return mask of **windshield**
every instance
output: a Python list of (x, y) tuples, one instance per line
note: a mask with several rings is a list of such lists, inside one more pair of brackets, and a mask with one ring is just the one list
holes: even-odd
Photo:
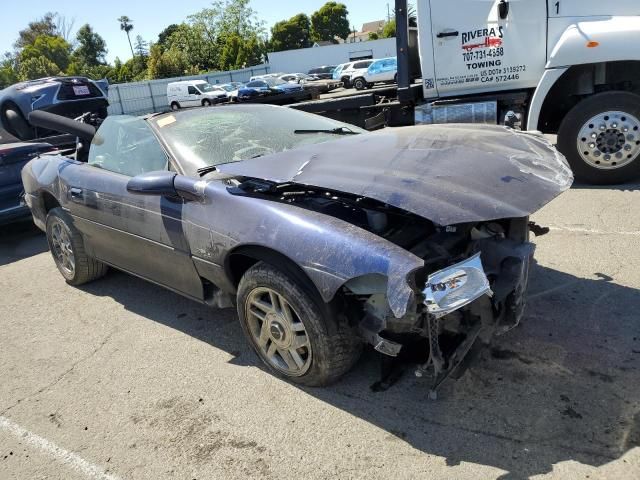
[(295, 134), (295, 130), (330, 130), (345, 128), (358, 133), (367, 133), (363, 129), (327, 118), (288, 108), (265, 105), (237, 105), (219, 108), (186, 110), (154, 117), (149, 120), (166, 143), (168, 148), (188, 174), (195, 175), (196, 170), (203, 167), (239, 161), (293, 149), (305, 145), (336, 140), (343, 137), (330, 133)]

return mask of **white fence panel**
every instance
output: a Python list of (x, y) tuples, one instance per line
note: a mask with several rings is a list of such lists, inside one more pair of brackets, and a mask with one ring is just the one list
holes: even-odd
[(209, 73), (201, 75), (177, 77), (164, 79), (109, 85), (109, 106), (108, 111), (110, 115), (128, 114), (133, 115), (140, 115), (165, 111), (169, 109), (167, 102), (166, 89), (168, 83), (183, 80), (198, 80), (202, 79), (212, 84), (221, 84), (233, 81), (248, 82), (251, 76), (269, 73), (271, 68), (267, 65), (260, 65), (244, 69), (224, 72)]

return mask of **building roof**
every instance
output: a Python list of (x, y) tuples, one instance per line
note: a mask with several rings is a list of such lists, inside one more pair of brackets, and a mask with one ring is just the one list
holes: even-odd
[(375, 21), (364, 23), (362, 26), (361, 32), (377, 32), (383, 29), (385, 24), (385, 20), (377, 20), (379, 21)]

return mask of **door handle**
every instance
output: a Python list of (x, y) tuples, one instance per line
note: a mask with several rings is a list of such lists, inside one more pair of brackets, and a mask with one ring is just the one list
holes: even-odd
[(458, 36), (460, 32), (456, 31), (452, 31), (450, 32), (441, 32), (437, 34), (437, 38), (454, 37)]
[(83, 198), (83, 193), (82, 189), (74, 187), (73, 187), (69, 189), (71, 199), (74, 200), (79, 200)]

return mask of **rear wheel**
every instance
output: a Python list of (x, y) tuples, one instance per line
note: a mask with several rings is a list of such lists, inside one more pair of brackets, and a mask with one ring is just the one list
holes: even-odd
[(180, 106), (178, 102), (172, 102), (171, 105), (171, 109), (174, 111), (176, 111), (180, 109)]
[(73, 224), (69, 216), (60, 208), (54, 208), (48, 213), (46, 221), (46, 235), (50, 250), (58, 269), (68, 284), (76, 286), (92, 281), (105, 275), (108, 269), (106, 265), (88, 256), (85, 252), (83, 239)]
[(331, 321), (317, 303), (322, 300), (315, 299), (291, 276), (266, 263), (260, 262), (248, 270), (241, 279), (237, 296), (238, 314), (242, 328), (251, 345), (265, 365), (275, 373), (296, 383), (311, 386), (320, 386), (332, 383), (349, 370), (359, 358), (361, 343), (353, 332), (344, 328), (334, 333), (328, 333), (327, 324)]
[(358, 77), (353, 81), (353, 85), (356, 90), (362, 90), (366, 88), (367, 87), (367, 83), (364, 78), (360, 77)]
[(640, 175), (640, 96), (626, 92), (604, 92), (584, 99), (573, 108), (562, 121), (558, 134), (558, 148), (567, 158), (576, 177), (580, 180), (593, 184), (613, 184), (626, 182)]

